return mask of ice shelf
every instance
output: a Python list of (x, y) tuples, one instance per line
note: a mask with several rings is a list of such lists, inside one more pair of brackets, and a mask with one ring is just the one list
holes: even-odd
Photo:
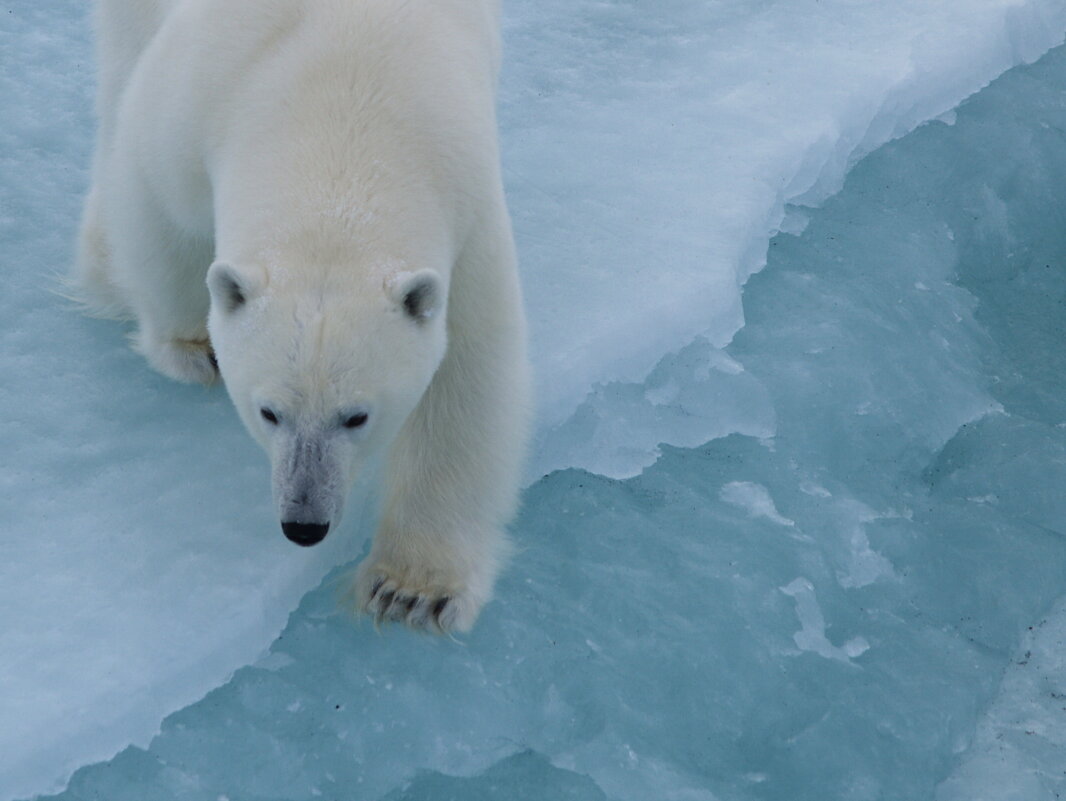
[(1035, 59), (1063, 39), (1066, 7), (1050, 0), (668, 2), (655, 4), (514, 0), (506, 6), (501, 116), (505, 166), (529, 307), (542, 410), (532, 475), (571, 466), (531, 485), (515, 534), (523, 549), (467, 647), (394, 633), (379, 638), (335, 611), (336, 581), (304, 594), (363, 549), (365, 516), (356, 514), (320, 548), (297, 551), (277, 534), (265, 463), (221, 392), (180, 387), (152, 373), (126, 346), (121, 325), (80, 318), (55, 290), (68, 265), (91, 145), (92, 69), (85, 7), (56, 0), (13, 0), (0, 16), (0, 171), (0, 415), (0, 801), (60, 790), (77, 767), (118, 757), (78, 771), (65, 798), (390, 798), (516, 798), (540, 786), (553, 798), (683, 799), (928, 798), (964, 753), (1020, 636), (1064, 590), (1062, 371), (1062, 51), (986, 90), (960, 109), (956, 124), (935, 123), (864, 160), (843, 192), (812, 212), (786, 206), (830, 199), (859, 157), (950, 109), (1010, 66)]

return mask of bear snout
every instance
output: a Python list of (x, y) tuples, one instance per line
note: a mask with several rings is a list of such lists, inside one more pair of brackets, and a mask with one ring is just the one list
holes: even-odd
[(316, 544), (323, 540), (327, 534), (330, 526), (329, 522), (323, 523), (304, 523), (292, 521), (282, 521), (281, 526), (284, 534), (292, 542), (305, 548)]

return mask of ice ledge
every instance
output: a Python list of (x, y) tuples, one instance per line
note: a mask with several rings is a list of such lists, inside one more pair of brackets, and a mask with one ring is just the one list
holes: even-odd
[[(850, 167), (869, 152), (932, 119), (945, 118), (953, 108), (1013, 66), (1034, 61), (1064, 39), (1066, 6), (1052, 0), (984, 0), (943, 4), (908, 2), (862, 6), (837, 2), (782, 4), (714, 30), (713, 13), (686, 9), (673, 24), (689, 39), (692, 69), (677, 80), (669, 109), (656, 96), (658, 63), (635, 46), (627, 58), (649, 74), (646, 83), (605, 89), (610, 105), (632, 125), (631, 140), (618, 141), (607, 128), (618, 119), (537, 96), (535, 112), (516, 107), (530, 96), (514, 87), (505, 106), (512, 198), (527, 278), (542, 424), (530, 478), (557, 468), (578, 466), (618, 478), (635, 475), (658, 457), (658, 443), (685, 446), (732, 432), (771, 436), (774, 416), (751, 379), (685, 370), (694, 350), (723, 349), (743, 325), (741, 287), (766, 262), (767, 243), (777, 232), (803, 229), (796, 206), (816, 206), (839, 190)], [(557, 117), (572, 129), (565, 142), (587, 142), (599, 152), (570, 172), (544, 162), (565, 155), (546, 147), (536, 132)], [(766, 50), (736, 48), (759, 19), (782, 40)], [(680, 402), (656, 403), (642, 393), (643, 386), (669, 381), (675, 398), (700, 397), (698, 409)], [(589, 208), (589, 188), (618, 188), (606, 204)], [(596, 61), (623, 58), (606, 44), (604, 53), (592, 47), (587, 71), (595, 73)], [(652, 223), (621, 230), (623, 217)], [(617, 181), (618, 164), (628, 165), (625, 187)], [(542, 82), (526, 67), (519, 72), (532, 85)], [(513, 28), (534, 24), (518, 13)], [(779, 13), (776, 28), (762, 17)], [(529, 54), (511, 51), (518, 63)], [(697, 42), (705, 54), (691, 55)]]

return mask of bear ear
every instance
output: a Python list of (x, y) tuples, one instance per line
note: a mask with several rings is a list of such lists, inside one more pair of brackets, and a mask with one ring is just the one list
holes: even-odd
[(444, 298), (443, 282), (438, 273), (431, 269), (424, 269), (409, 273), (402, 273), (394, 278), (390, 288), (395, 301), (409, 317), (419, 322), (425, 322), (434, 316), (443, 304)]
[(208, 270), (207, 283), (213, 302), (228, 313), (236, 312), (252, 297), (262, 289), (263, 278), (254, 270), (239, 270), (224, 262), (214, 262)]

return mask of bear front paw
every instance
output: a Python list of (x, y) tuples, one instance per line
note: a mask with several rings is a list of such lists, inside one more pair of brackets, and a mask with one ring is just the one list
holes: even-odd
[(177, 381), (210, 385), (216, 381), (219, 374), (217, 362), (210, 341), (206, 339), (170, 339), (159, 342), (150, 343), (139, 341), (137, 348), (146, 358), (152, 367), (163, 374)]
[(426, 576), (419, 580), (411, 571), (394, 571), (379, 565), (361, 567), (357, 575), (354, 592), (357, 609), (373, 618), (375, 624), (398, 622), (417, 630), (441, 634), (470, 631), (485, 601), (476, 598), (472, 592), (456, 583), (435, 581)]

